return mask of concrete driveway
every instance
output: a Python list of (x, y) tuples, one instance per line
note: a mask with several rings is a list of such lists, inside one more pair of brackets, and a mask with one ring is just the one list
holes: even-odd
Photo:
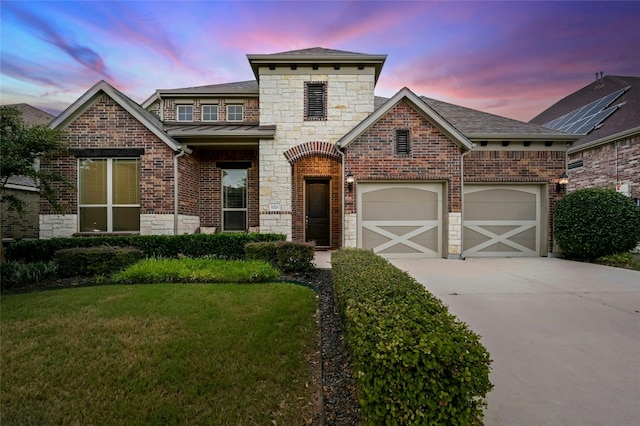
[(640, 425), (640, 272), (550, 258), (493, 258), (458, 260), (392, 260), (393, 264), (406, 271), (447, 304), (450, 310), (481, 336), (493, 359), (491, 380), (495, 387), (488, 397), (488, 407), (485, 413), (485, 425)]

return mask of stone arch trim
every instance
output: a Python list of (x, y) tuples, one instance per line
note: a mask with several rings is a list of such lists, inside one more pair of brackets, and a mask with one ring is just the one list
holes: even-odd
[(311, 142), (307, 142), (289, 149), (284, 154), (289, 163), (293, 164), (302, 158), (313, 155), (326, 157), (338, 161), (341, 159), (341, 153), (334, 144), (327, 142), (313, 141)]

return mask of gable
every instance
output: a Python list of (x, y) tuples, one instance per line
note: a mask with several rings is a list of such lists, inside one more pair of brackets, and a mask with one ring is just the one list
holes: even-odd
[(401, 102), (411, 107), (412, 114), (414, 113), (431, 124), (436, 129), (464, 151), (472, 149), (472, 143), (459, 131), (437, 113), (428, 105), (407, 88), (403, 88), (368, 117), (338, 141), (338, 145), (342, 148), (346, 148), (371, 127), (379, 121), (384, 120), (388, 113), (396, 108)]
[(105, 95), (128, 113), (143, 126), (168, 146), (175, 152), (182, 151), (189, 153), (192, 151), (184, 147), (165, 132), (161, 122), (154, 116), (125, 95), (104, 81), (100, 81), (91, 88), (72, 104), (55, 119), (50, 124), (50, 128), (66, 128), (93, 105), (100, 97)]

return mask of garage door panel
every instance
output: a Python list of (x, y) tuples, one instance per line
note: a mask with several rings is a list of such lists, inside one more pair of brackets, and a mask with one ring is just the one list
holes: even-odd
[(358, 245), (388, 257), (441, 257), (442, 235), (442, 184), (394, 183), (360, 183), (359, 188), (359, 222)]
[(469, 189), (465, 188), (463, 250), (466, 256), (540, 256), (541, 201), (540, 203), (541, 191), (539, 185), (469, 185)]

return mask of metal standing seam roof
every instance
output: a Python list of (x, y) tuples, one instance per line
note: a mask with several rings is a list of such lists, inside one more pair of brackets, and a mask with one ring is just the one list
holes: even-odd
[(218, 137), (231, 138), (259, 138), (268, 139), (275, 137), (276, 125), (260, 125), (256, 123), (206, 123), (189, 123), (189, 124), (174, 122), (165, 122), (164, 130), (172, 137), (181, 138), (214, 138)]

